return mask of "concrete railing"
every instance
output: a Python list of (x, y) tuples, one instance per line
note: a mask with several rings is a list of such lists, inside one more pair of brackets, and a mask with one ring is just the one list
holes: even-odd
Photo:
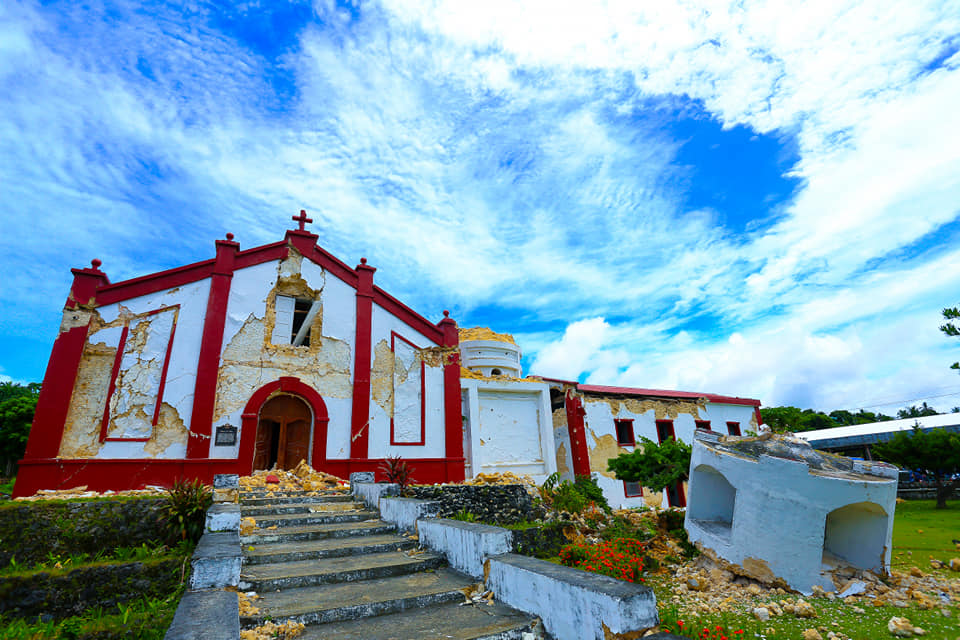
[(422, 519), (417, 522), (421, 545), (444, 554), (453, 567), (476, 578), (482, 578), (497, 600), (507, 605), (541, 618), (546, 631), (557, 640), (603, 639), (620, 634), (636, 634), (659, 624), (654, 592), (647, 587), (529, 557), (508, 553), (512, 547), (512, 531), (494, 526), (443, 519)]
[(229, 502), (215, 502), (206, 513), (205, 530), (192, 556), (189, 589), (182, 597), (172, 623), (165, 636), (165, 640), (238, 640), (240, 635), (238, 595), (235, 591), (225, 590), (225, 587), (235, 587), (239, 584), (242, 556), (239, 534), (240, 524), (240, 506), (231, 501), (237, 499), (239, 484), (237, 475), (216, 475), (214, 485), (215, 500), (225, 500)]

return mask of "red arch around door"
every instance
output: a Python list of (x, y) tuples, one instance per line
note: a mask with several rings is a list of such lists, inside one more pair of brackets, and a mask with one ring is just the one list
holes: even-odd
[(329, 420), (326, 406), (321, 396), (312, 388), (295, 377), (282, 377), (275, 381), (267, 384), (255, 391), (246, 405), (241, 418), (241, 438), (238, 459), (238, 466), (240, 475), (251, 475), (252, 469), (259, 413), (262, 407), (271, 396), (278, 392), (287, 393), (298, 396), (309, 404), (313, 413), (313, 433), (312, 466), (319, 470), (324, 467), (326, 460), (327, 425)]

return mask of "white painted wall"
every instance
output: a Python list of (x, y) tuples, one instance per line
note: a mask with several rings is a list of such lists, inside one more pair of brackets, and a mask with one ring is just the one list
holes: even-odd
[[(197, 366), (210, 283), (209, 278), (197, 282), (103, 306), (97, 310), (104, 323), (116, 322), (124, 308), (128, 313), (138, 316), (167, 307), (180, 306), (162, 401), (172, 406), (186, 426), (190, 425)], [(105, 442), (95, 457), (110, 459), (148, 458), (144, 451), (145, 443), (121, 442)], [(91, 344), (103, 343), (114, 348), (118, 346), (122, 327), (117, 326), (90, 333), (88, 340)], [(147, 438), (152, 428), (149, 422), (131, 420), (122, 427), (125, 433), (137, 433)], [(147, 387), (156, 388), (159, 384), (159, 371), (150, 370), (143, 384), (135, 383), (134, 395), (141, 395)], [(155, 457), (161, 458), (182, 458), (185, 454), (185, 442), (172, 444)], [(130, 394), (131, 387), (121, 387), (114, 394), (130, 401), (134, 399)], [(164, 333), (158, 330), (152, 340), (152, 351), (158, 351), (157, 341)], [(149, 404), (151, 421), (156, 392)], [(128, 369), (134, 364), (130, 359), (126, 359)], [(160, 314), (165, 322), (170, 315)], [(164, 352), (167, 343), (161, 339)]]
[[(379, 458), (394, 455), (410, 458), (436, 458), (445, 456), (444, 391), (442, 366), (428, 366), (424, 367), (425, 406), (424, 445), (390, 445), (390, 409), (395, 411), (395, 421), (399, 422), (404, 432), (415, 432), (419, 438), (420, 427), (419, 373), (416, 369), (408, 378), (409, 382), (400, 385), (400, 397), (397, 396), (398, 387), (394, 384), (393, 395), (393, 401), (383, 406), (371, 400), (368, 445), (368, 457)], [(371, 366), (373, 370), (379, 344), (390, 345), (392, 331), (422, 349), (436, 347), (436, 344), (379, 305), (373, 304), (371, 323)], [(398, 381), (397, 372), (394, 370), (394, 383)], [(399, 347), (402, 359), (405, 347)], [(395, 344), (400, 345), (403, 341), (397, 340)]]
[[(794, 588), (808, 594), (815, 584), (834, 591), (836, 587), (820, 570), (825, 548), (865, 568), (881, 569), (889, 566), (892, 530), (897, 488), (896, 469), (887, 465), (869, 464), (860, 465), (857, 473), (812, 472), (807, 463), (768, 455), (752, 457), (727, 453), (711, 445), (708, 435), (697, 438), (693, 450), (686, 526), (691, 542), (700, 542), (728, 561), (744, 566), (766, 565), (771, 575), (781, 578)], [(730, 489), (717, 480), (719, 475), (736, 492), (730, 525), (723, 524), (717, 505), (729, 499)]]
[(463, 378), (460, 383), (466, 399), (465, 404), (470, 443), (469, 456), (471, 474), (509, 471), (518, 474), (529, 474), (540, 483), (556, 470), (556, 449), (549, 400), (549, 387), (543, 383), (519, 381), (482, 380)]

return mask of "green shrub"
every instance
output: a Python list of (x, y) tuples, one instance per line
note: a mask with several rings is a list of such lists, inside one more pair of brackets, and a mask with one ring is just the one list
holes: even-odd
[(198, 480), (187, 480), (179, 479), (167, 492), (166, 507), (169, 517), (168, 526), (172, 540), (188, 540), (197, 541), (203, 534), (205, 523), (206, 511), (212, 503), (212, 490)]

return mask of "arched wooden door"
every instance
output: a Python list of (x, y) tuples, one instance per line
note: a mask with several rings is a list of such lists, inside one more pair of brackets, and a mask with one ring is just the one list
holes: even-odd
[(265, 403), (259, 413), (253, 465), (254, 470), (272, 468), (275, 464), (278, 469), (292, 469), (302, 460), (308, 461), (312, 416), (309, 406), (302, 400), (292, 395), (277, 395)]

